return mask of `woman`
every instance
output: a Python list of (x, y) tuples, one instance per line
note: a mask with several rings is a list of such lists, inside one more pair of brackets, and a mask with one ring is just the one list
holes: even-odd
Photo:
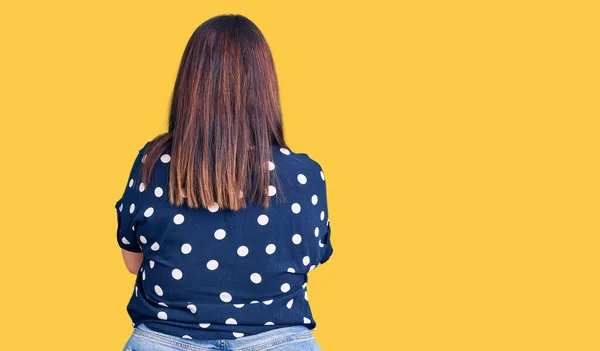
[(127, 309), (135, 328), (123, 350), (320, 350), (311, 330), (317, 328), (308, 303), (307, 273), (328, 260), (332, 253), (324, 172), (320, 165), (306, 154), (293, 151), (284, 141), (277, 77), (270, 50), (261, 32), (250, 20), (240, 15), (223, 15), (209, 19), (195, 30), (184, 51), (172, 96), (168, 131), (148, 142), (140, 149), (134, 162), (122, 197), (115, 203), (118, 219), (117, 239), (127, 268), (137, 277)]

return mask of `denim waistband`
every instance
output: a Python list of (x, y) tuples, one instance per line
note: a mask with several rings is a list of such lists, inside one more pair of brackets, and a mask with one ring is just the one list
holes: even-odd
[(234, 339), (192, 340), (162, 333), (152, 330), (142, 323), (140, 323), (134, 329), (133, 334), (146, 338), (175, 350), (186, 351), (265, 351), (280, 345), (298, 340), (314, 339), (313, 333), (305, 326), (300, 325), (277, 328), (256, 334)]

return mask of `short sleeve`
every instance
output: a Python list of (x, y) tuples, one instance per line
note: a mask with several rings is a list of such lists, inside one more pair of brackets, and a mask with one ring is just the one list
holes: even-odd
[(319, 261), (320, 264), (322, 264), (329, 260), (329, 259), (333, 253), (333, 248), (331, 240), (331, 228), (329, 216), (328, 204), (327, 189), (326, 185), (325, 176), (322, 168), (319, 165), (320, 172), (320, 176), (322, 181), (321, 194), (319, 197), (324, 199), (324, 212), (321, 218), (323, 220), (327, 217), (326, 223), (325, 232), (321, 242), (323, 246), (321, 251), (322, 255)]
[(137, 222), (135, 218), (140, 207), (138, 200), (138, 196), (141, 186), (142, 190), (144, 186), (141, 181), (141, 171), (142, 159), (145, 149), (148, 143), (143, 148), (139, 150), (137, 156), (134, 161), (130, 171), (125, 188), (120, 199), (115, 203), (115, 207), (117, 216), (117, 227), (116, 234), (119, 246), (123, 249), (133, 252), (142, 252), (141, 248), (138, 242), (135, 227)]
[(321, 265), (322, 264), (329, 260), (330, 257), (333, 253), (333, 247), (331, 241), (331, 228), (329, 219), (328, 217), (327, 222), (326, 231), (323, 238), (324, 249), (324, 253), (320, 261)]

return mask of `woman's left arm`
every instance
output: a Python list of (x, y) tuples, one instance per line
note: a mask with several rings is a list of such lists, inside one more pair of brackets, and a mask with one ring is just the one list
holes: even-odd
[(130, 273), (137, 275), (140, 269), (142, 261), (143, 261), (143, 253), (133, 252), (123, 249), (121, 249), (123, 258), (124, 261), (126, 266)]

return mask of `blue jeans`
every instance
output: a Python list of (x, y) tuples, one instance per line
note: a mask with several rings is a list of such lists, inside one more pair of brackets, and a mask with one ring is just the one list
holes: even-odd
[(305, 326), (299, 325), (295, 326), (283, 327), (256, 334), (234, 339), (193, 340), (170, 335), (151, 330), (145, 324), (141, 323), (135, 327), (131, 336), (124, 347), (123, 351), (268, 351), (321, 351), (312, 332)]

